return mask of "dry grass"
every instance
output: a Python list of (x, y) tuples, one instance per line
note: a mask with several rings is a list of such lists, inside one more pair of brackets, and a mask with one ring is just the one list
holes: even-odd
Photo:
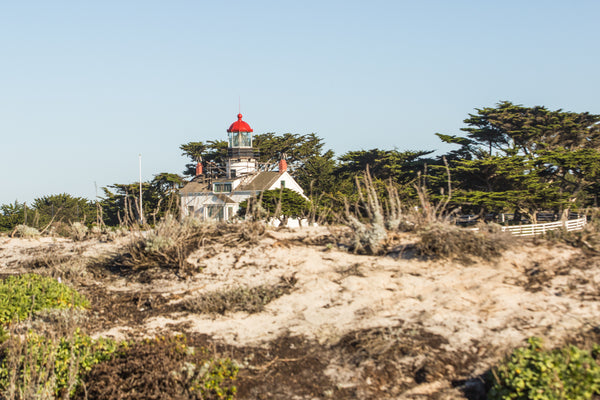
[(282, 277), (280, 283), (273, 285), (262, 285), (254, 287), (238, 287), (222, 290), (210, 292), (194, 298), (186, 300), (182, 303), (183, 309), (189, 312), (207, 314), (219, 314), (223, 315), (228, 312), (236, 312), (240, 311), (252, 314), (262, 312), (268, 303), (286, 294), (290, 293), (294, 286), (296, 281), (294, 277), (288, 278)]
[(70, 225), (70, 234), (69, 236), (75, 241), (81, 241), (85, 240), (89, 230), (88, 229), (83, 223), (79, 222), (75, 222)]
[(488, 224), (482, 224), (477, 231), (459, 227), (455, 225), (447, 223), (433, 223), (417, 233), (419, 239), (416, 245), (417, 253), (423, 256), (433, 258), (442, 258), (459, 259), (465, 261), (471, 260), (473, 256), (485, 259), (490, 259), (498, 256), (518, 239), (511, 235), (510, 233), (502, 232), (499, 226)]
[(190, 272), (194, 267), (186, 259), (194, 251), (200, 248), (205, 248), (218, 243), (229, 246), (235, 246), (244, 243), (256, 243), (265, 231), (264, 224), (257, 222), (248, 222), (237, 224), (231, 224), (204, 222), (194, 219), (187, 219), (181, 222), (168, 215), (153, 228), (146, 231), (133, 231), (130, 240), (119, 254), (115, 255), (109, 263), (109, 267), (116, 267), (120, 270), (135, 270), (157, 268), (173, 269), (182, 273)]
[(31, 239), (35, 239), (40, 237), (41, 233), (35, 228), (25, 225), (21, 224), (16, 226), (11, 235), (11, 236), (24, 238)]
[(345, 218), (342, 222), (352, 230), (350, 249), (357, 253), (368, 254), (385, 254), (393, 243), (393, 238), (389, 237), (399, 232), (417, 232), (428, 229), (432, 225), (453, 225), (449, 218), (458, 210), (448, 210), (448, 205), (452, 195), (451, 181), (447, 164), (448, 177), (448, 190), (445, 195), (442, 191), (440, 200), (436, 203), (431, 202), (428, 190), (423, 182), (420, 175), (414, 187), (416, 191), (420, 205), (419, 207), (409, 207), (400, 200), (397, 186), (390, 179), (385, 188), (387, 195), (382, 205), (368, 167), (361, 178), (356, 178), (356, 185), (360, 203), (355, 206), (352, 213), (348, 202), (345, 203)]
[(574, 247), (583, 249), (594, 254), (600, 254), (600, 219), (596, 216), (591, 222), (586, 225), (582, 231), (573, 231), (569, 232), (563, 229), (547, 232), (544, 238), (552, 241), (565, 243)]
[(383, 244), (387, 238), (387, 233), (383, 209), (382, 208), (368, 168), (363, 175), (362, 180), (357, 177), (356, 182), (359, 198), (367, 217), (361, 217), (356, 211), (352, 214), (349, 204), (345, 200), (345, 218), (344, 223), (352, 229), (353, 233), (351, 247), (354, 252), (370, 254), (381, 254), (384, 248)]
[(63, 278), (76, 281), (88, 276), (88, 268), (89, 260), (83, 257), (80, 253), (81, 249), (75, 249), (75, 253), (66, 253), (64, 248), (60, 247), (54, 247), (43, 250), (45, 251), (33, 255), (28, 259), (23, 262), (24, 267), (29, 270), (34, 270), (38, 273), (46, 274), (55, 278)]

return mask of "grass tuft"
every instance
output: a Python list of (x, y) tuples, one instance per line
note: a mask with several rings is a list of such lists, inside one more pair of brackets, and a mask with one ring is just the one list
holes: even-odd
[(463, 228), (447, 223), (434, 223), (427, 226), (422, 230), (417, 233), (419, 239), (416, 245), (416, 249), (417, 253), (425, 257), (469, 260), (473, 257), (479, 257), (483, 259), (489, 259), (500, 256), (516, 239), (508, 233), (502, 232), (498, 226), (490, 224), (483, 224), (477, 231)]
[(39, 238), (41, 234), (40, 233), (37, 229), (26, 225), (21, 224), (16, 226), (13, 232), (13, 236), (22, 238), (33, 239)]
[(167, 215), (153, 228), (144, 232), (139, 231), (133, 232), (131, 239), (125, 246), (121, 252), (114, 257), (109, 266), (115, 266), (122, 270), (140, 270), (154, 268), (163, 268), (175, 270), (179, 273), (189, 273), (193, 267), (187, 260), (188, 256), (197, 249), (219, 243), (229, 246), (255, 242), (265, 231), (264, 225), (256, 222), (246, 222), (238, 224), (220, 224), (209, 222), (202, 222), (196, 219), (186, 219), (180, 222), (171, 215)]
[(182, 305), (184, 310), (190, 312), (208, 314), (219, 314), (223, 315), (228, 312), (234, 312), (243, 311), (251, 314), (262, 312), (268, 303), (286, 294), (290, 293), (296, 281), (295, 278), (283, 279), (282, 277), (282, 282), (274, 285), (262, 285), (254, 287), (238, 287), (210, 292), (191, 299), (185, 300)]

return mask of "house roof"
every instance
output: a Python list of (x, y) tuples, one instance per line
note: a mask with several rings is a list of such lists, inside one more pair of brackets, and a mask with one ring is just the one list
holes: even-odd
[[(246, 176), (234, 178), (233, 179), (223, 178), (213, 179), (212, 181), (207, 179), (203, 176), (198, 176), (194, 178), (183, 187), (180, 191), (181, 194), (202, 193), (213, 193), (213, 184), (221, 182), (226, 183), (232, 182), (241, 179), (242, 181), (239, 186), (234, 189), (233, 193), (241, 191), (261, 191), (268, 190), (271, 186), (277, 182), (284, 173), (283, 172), (269, 171), (263, 171), (251, 176)], [(227, 203), (236, 203), (231, 198), (224, 194), (216, 194), (218, 198)]]
[(183, 188), (180, 189), (180, 193), (184, 193), (184, 194), (201, 192), (208, 191), (208, 185), (206, 182), (202, 181), (197, 181), (194, 179), (186, 184)]
[(231, 203), (236, 204), (236, 201), (232, 199), (228, 196), (224, 194), (220, 193), (219, 194), (215, 194), (215, 198), (216, 196), (217, 198), (225, 203)]
[(253, 179), (248, 182), (243, 183), (235, 189), (237, 191), (261, 191), (268, 190), (279, 178), (283, 173), (278, 172), (274, 171), (265, 171), (263, 172), (259, 172)]
[(185, 194), (189, 193), (212, 192), (213, 188), (212, 184), (221, 182), (226, 183), (232, 182), (232, 179), (223, 178), (219, 178), (210, 180), (206, 176), (200, 175), (195, 177), (182, 188), (179, 192)]

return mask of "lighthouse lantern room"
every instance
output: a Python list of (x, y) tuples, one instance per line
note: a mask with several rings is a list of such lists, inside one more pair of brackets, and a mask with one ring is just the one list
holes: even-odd
[(227, 173), (227, 178), (232, 178), (256, 172), (256, 161), (254, 155), (252, 144), (253, 140), (252, 135), (253, 131), (249, 124), (242, 120), (242, 114), (238, 114), (238, 120), (231, 125), (228, 130), (228, 150)]

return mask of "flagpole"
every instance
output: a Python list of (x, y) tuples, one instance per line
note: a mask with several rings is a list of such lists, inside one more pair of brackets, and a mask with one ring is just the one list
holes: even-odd
[(141, 169), (142, 157), (140, 152), (139, 157), (139, 204), (140, 220), (140, 224), (143, 224), (144, 219), (143, 218), (142, 197), (142, 176)]

